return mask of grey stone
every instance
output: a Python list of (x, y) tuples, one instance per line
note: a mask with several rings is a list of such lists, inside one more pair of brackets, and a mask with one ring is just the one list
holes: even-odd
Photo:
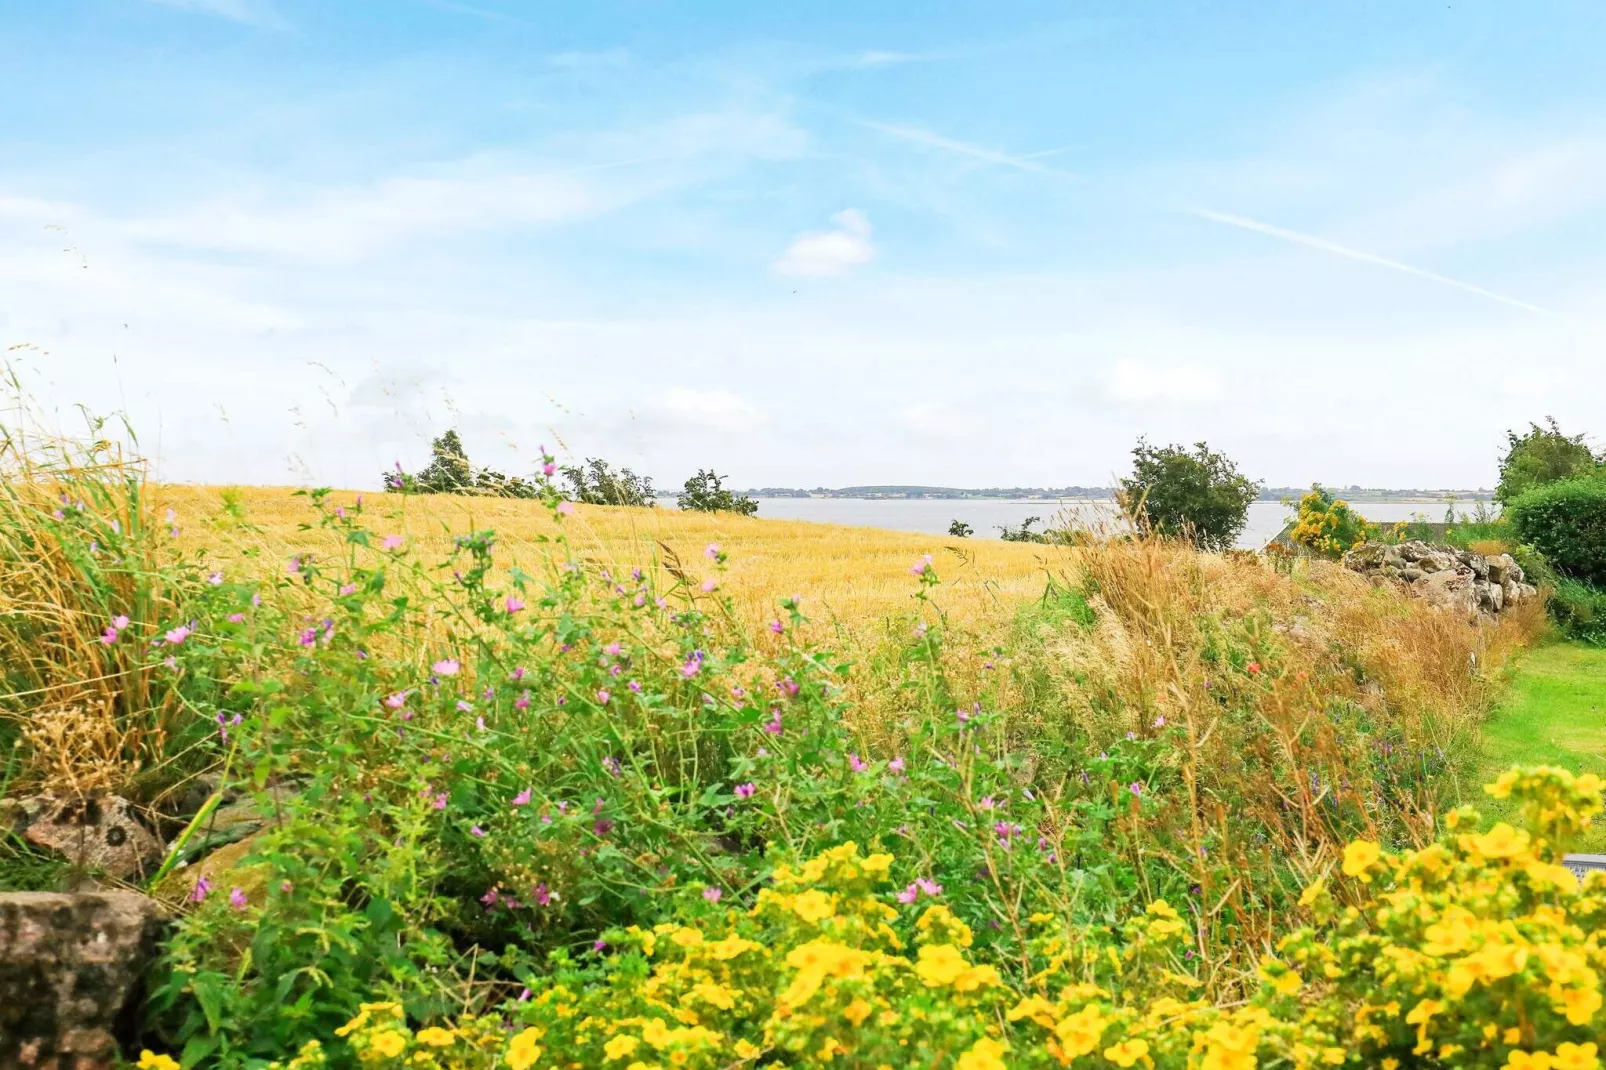
[(0, 894), (0, 1066), (61, 1070), (96, 1070), (113, 1067), (119, 1057), (118, 1030), (125, 1022), (144, 971), (154, 957), (167, 914), (155, 901), (132, 892), (105, 891), (73, 894), (22, 892)]
[(1513, 559), (1507, 554), (1500, 554), (1487, 557), (1487, 577), (1490, 582), (1503, 586), (1508, 578), (1517, 579), (1513, 572), (1519, 571)]
[(1427, 574), (1422, 570), (1415, 567), (1409, 567), (1399, 571), (1398, 578), (1407, 583), (1413, 583), (1422, 578)]
[(1487, 560), (1481, 555), (1469, 550), (1463, 550), (1456, 555), (1461, 564), (1471, 569), (1475, 577), (1480, 580), (1485, 580), (1489, 578), (1489, 570)]
[(130, 802), (116, 795), (92, 795), (84, 798), (41, 795), (5, 802), (5, 816), (13, 831), (35, 844), (60, 853), (73, 865), (123, 880), (139, 877), (159, 864), (163, 849), (161, 842), (135, 818)]
[(1478, 609), (1475, 581), (1470, 570), (1464, 571), (1443, 570), (1431, 573), (1413, 586), (1413, 590), (1430, 604), (1443, 609), (1471, 614)]

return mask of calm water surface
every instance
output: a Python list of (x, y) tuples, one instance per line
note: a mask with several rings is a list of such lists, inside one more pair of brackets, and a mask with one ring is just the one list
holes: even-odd
[[(800, 520), (946, 535), (952, 520), (962, 520), (974, 529), (975, 537), (997, 538), (1001, 524), (1016, 527), (1028, 517), (1041, 517), (1035, 531), (1073, 517), (1085, 523), (1115, 516), (1114, 502), (1086, 500), (1049, 501), (979, 500), (870, 500), (823, 498), (760, 498), (759, 517)], [(1247, 525), (1239, 540), (1239, 547), (1258, 548), (1278, 534), (1294, 510), (1277, 502), (1257, 502), (1250, 505)], [(1369, 520), (1391, 522), (1419, 519), (1442, 522), (1448, 503), (1416, 502), (1362, 502), (1355, 507)], [(674, 507), (674, 498), (661, 500), (662, 506)]]

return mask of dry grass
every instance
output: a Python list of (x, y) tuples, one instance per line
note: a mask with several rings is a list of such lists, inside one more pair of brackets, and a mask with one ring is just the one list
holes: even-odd
[[(1063, 567), (1064, 552), (1047, 547), (804, 522), (678, 512), (673, 509), (578, 506), (566, 525), (571, 541), (586, 555), (617, 571), (664, 561), (671, 552), (695, 575), (709, 572), (703, 550), (715, 542), (731, 556), (723, 588), (747, 623), (757, 629), (774, 616), (777, 598), (801, 594), (807, 614), (817, 620), (834, 622), (853, 636), (882, 631), (889, 620), (912, 611), (916, 585), (909, 568), (922, 554), (931, 554), (945, 582), (941, 605), (956, 624), (981, 631), (1007, 618), (1021, 601), (1041, 595), (1050, 571)], [(153, 490), (159, 505), (175, 509), (182, 550), (207, 553), (209, 560), (277, 576), (291, 555), (309, 552), (334, 555), (340, 546), (334, 535), (300, 526), (316, 519), (308, 500), (287, 488), (164, 486)], [(368, 525), (382, 532), (403, 534), (426, 561), (446, 556), (453, 536), (480, 529), (495, 530), (502, 562), (534, 561), (541, 551), (537, 540), (556, 531), (540, 503), (483, 497), (370, 495), (364, 496)], [(338, 492), (333, 500), (350, 505), (357, 492)]]

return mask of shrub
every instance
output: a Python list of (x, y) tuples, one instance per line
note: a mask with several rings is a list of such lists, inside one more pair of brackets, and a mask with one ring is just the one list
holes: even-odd
[(1498, 501), (1508, 505), (1527, 492), (1543, 485), (1597, 473), (1601, 462), (1585, 443), (1585, 435), (1565, 436), (1554, 418), (1548, 418), (1546, 426), (1530, 423), (1530, 431), (1522, 436), (1508, 431), (1508, 452), (1500, 463), (1500, 477), (1495, 496)]
[(972, 526), (958, 519), (951, 520), (948, 533), (951, 537), (964, 538), (971, 537), (974, 533)]
[(1596, 587), (1606, 587), (1606, 478), (1592, 477), (1547, 484), (1530, 490), (1507, 506), (1512, 528), (1519, 539), (1540, 551), (1559, 574)]
[(1373, 537), (1377, 529), (1345, 502), (1334, 498), (1332, 494), (1318, 485), (1313, 485), (1312, 490), (1301, 498), (1294, 527), (1290, 535), (1294, 542), (1324, 556), (1336, 558)]
[(1012, 528), (1007, 525), (999, 525), (1000, 539), (1007, 542), (1045, 543), (1049, 541), (1048, 533), (1033, 531), (1031, 527), (1041, 521), (1041, 517), (1032, 516), (1026, 518), (1016, 527)]
[(729, 512), (752, 517), (758, 510), (758, 502), (751, 498), (723, 488), (722, 479), (715, 471), (699, 469), (696, 475), (687, 479), (676, 503), (681, 510), (703, 512)]
[(1248, 507), (1258, 496), (1259, 484), (1241, 475), (1231, 460), (1200, 442), (1190, 454), (1183, 446), (1151, 447), (1141, 439), (1133, 451), (1134, 467), (1132, 475), (1121, 480), (1122, 503), (1141, 527), (1169, 537), (1184, 537), (1203, 550), (1219, 551), (1231, 548), (1246, 522)]
[[(895, 855), (844, 842), (798, 865), (780, 865), (748, 906), (724, 907), (718, 888), (688, 889), (661, 925), (612, 928), (591, 952), (558, 952), (523, 1000), (502, 1005), (512, 1027), (477, 1015), (414, 1031), (395, 1003), (367, 1004), (336, 1033), (364, 1065), (528, 1069), (549, 1052), (576, 1066), (680, 1066), (695, 1070), (744, 1065), (913, 1065), (980, 1070), (1076, 1065), (1221, 1070), (1266, 1066), (1536, 1066), (1598, 1070), (1606, 952), (1594, 935), (1606, 922), (1606, 878), (1596, 874), (1582, 886), (1560, 860), (1567, 845), (1600, 812), (1600, 780), (1550, 768), (1512, 769), (1485, 790), (1519, 802), (1522, 829), (1501, 822), (1485, 832), (1470, 807), (1448, 813), (1437, 841), (1395, 855), (1371, 840), (1353, 840), (1305, 889), (1298, 904), (1306, 921), (1259, 958), (1243, 1000), (1222, 1007), (1202, 998), (1196, 910), (1159, 900), (1117, 926), (1084, 927), (1049, 913), (1007, 920), (1031, 930), (1019, 970), (1005, 974), (976, 955), (973, 930), (947, 907), (945, 889), (906, 869)], [(322, 1065), (323, 1046), (303, 1047), (301, 1066)]]
[(1573, 639), (1606, 646), (1606, 590), (1561, 577), (1555, 584), (1548, 605), (1550, 615), (1564, 634)]
[(569, 498), (583, 504), (648, 507), (656, 506), (655, 492), (650, 478), (638, 476), (626, 467), (616, 471), (603, 459), (587, 458), (582, 466), (565, 466), (560, 470), (569, 487)]

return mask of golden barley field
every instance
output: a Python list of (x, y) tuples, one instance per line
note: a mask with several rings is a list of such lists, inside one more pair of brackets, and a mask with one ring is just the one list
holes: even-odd
[[(922, 555), (930, 554), (943, 582), (939, 606), (957, 623), (980, 628), (1010, 615), (1022, 601), (1042, 594), (1049, 577), (1069, 564), (1065, 548), (731, 515), (682, 513), (673, 509), (578, 506), (564, 523), (574, 547), (615, 570), (664, 563), (672, 553), (695, 576), (713, 575), (705, 549), (715, 543), (730, 556), (722, 586), (745, 618), (757, 625), (773, 617), (777, 598), (800, 594), (809, 617), (862, 634), (910, 610), (917, 584), (909, 569)], [(280, 569), (292, 554), (335, 552), (336, 539), (315, 527), (318, 518), (308, 498), (290, 488), (169, 485), (152, 488), (158, 509), (173, 508), (180, 548), (228, 566), (261, 570)], [(485, 528), (497, 532), (500, 562), (532, 561), (541, 550), (536, 538), (555, 534), (555, 525), (540, 503), (487, 497), (361, 494), (367, 526), (382, 534), (400, 534), (426, 558), (446, 556), (453, 536)], [(329, 503), (353, 506), (360, 492), (333, 493)]]

